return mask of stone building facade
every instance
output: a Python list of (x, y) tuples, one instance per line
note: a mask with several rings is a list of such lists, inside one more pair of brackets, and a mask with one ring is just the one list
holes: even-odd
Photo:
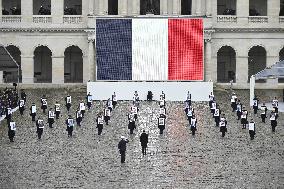
[[(284, 0), (175, 0), (0, 0), (0, 6), (2, 10), (0, 14), (0, 44), (4, 45), (21, 65), (21, 73), (20, 80), (23, 84), (46, 83), (58, 84), (73, 83), (83, 83), (96, 80), (95, 29), (96, 19), (103, 18), (144, 17), (203, 18), (204, 22), (204, 75), (205, 81), (213, 81), (222, 85), (228, 85), (231, 80), (236, 88), (249, 88), (248, 77), (284, 58)], [(270, 79), (266, 81), (260, 81), (256, 84), (256, 88), (284, 88), (283, 80)], [(17, 73), (9, 72), (0, 72), (1, 82), (17, 82)]]

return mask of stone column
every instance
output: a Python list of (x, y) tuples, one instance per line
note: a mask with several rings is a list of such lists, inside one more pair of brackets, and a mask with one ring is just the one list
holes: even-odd
[(123, 15), (123, 16), (127, 15), (127, 0), (118, 0), (118, 13), (119, 15)]
[(196, 0), (196, 14), (197, 16), (201, 16), (202, 14), (201, 9), (202, 7), (202, 6), (201, 2), (202, 4), (201, 0)]
[(168, 15), (168, 1), (167, 0), (164, 0), (160, 1), (160, 6), (161, 12), (160, 10), (161, 14), (162, 15)]
[[(31, 23), (33, 19), (33, 0), (21, 0), (21, 9), (22, 21), (27, 23)], [(2, 12), (2, 9), (1, 10)]]
[(236, 56), (236, 83), (241, 86), (241, 85), (246, 86), (248, 82), (248, 56)]
[(52, 56), (52, 83), (55, 84), (60, 84), (64, 83), (64, 56)]
[(280, 0), (271, 0), (267, 1), (267, 14), (269, 21), (270, 24), (275, 24), (279, 25), (279, 20), (280, 4)]
[(89, 70), (88, 68), (89, 75), (89, 79), (87, 80), (96, 81), (96, 69), (95, 52), (95, 47), (94, 49), (95, 42), (94, 44), (95, 40), (95, 36), (90, 35), (88, 38), (89, 47), (88, 56), (88, 60)]
[(89, 59), (88, 61), (89, 57), (87, 55), (83, 55), (82, 59), (83, 57), (83, 83), (87, 83), (87, 82), (92, 79), (90, 79), (91, 75), (90, 77), (91, 72), (89, 63)]
[(94, 15), (94, 1), (96, 0), (89, 0), (89, 15), (92, 15), (90, 16)]
[(3, 84), (3, 71), (0, 71), (0, 84)]
[[(2, 0), (0, 0), (0, 11), (1, 9), (0, 13), (0, 17), (2, 17)], [(2, 20), (1, 18), (0, 21)], [(3, 77), (2, 76), (2, 78), (3, 78)], [(1, 82), (1, 81), (0, 80), (0, 82)]]
[(177, 15), (180, 14), (181, 10), (181, 0), (172, 0), (172, 4), (173, 8), (172, 6), (173, 14), (173, 15)]
[(212, 57), (212, 46), (211, 39), (206, 39), (205, 42), (206, 42), (205, 45), (205, 61), (204, 65), (205, 69), (205, 74), (204, 72), (205, 77), (204, 81), (209, 81), (209, 80), (213, 81), (212, 77), (212, 73), (213, 75), (214, 73), (212, 70), (212, 65), (211, 61)]
[(34, 83), (34, 56), (32, 55), (21, 55), (21, 61), (22, 77), (22, 83), (25, 84), (30, 84)]
[(236, 21), (240, 24), (244, 25), (248, 25), (249, 8), (249, 5), (248, 0), (238, 0), (237, 2), (236, 0), (237, 6), (236, 5), (237, 9), (236, 7), (237, 10), (236, 11), (237, 15), (238, 19), (237, 17), (238, 21)]
[(139, 12), (140, 8), (140, 0), (132, 0), (132, 15), (139, 15), (140, 11)]
[(206, 16), (212, 16), (212, 7), (211, 0), (206, 0)]
[(51, 0), (51, 8), (52, 22), (55, 24), (61, 24), (63, 23), (64, 9), (64, 0)]

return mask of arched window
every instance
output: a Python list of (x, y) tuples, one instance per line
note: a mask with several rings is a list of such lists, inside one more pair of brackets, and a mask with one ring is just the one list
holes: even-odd
[[(13, 45), (10, 45), (6, 47), (6, 48), (10, 54), (20, 67), (19, 80), (20, 84), (22, 82), (21, 65), (21, 53), (18, 47), (17, 47)], [(5, 71), (3, 72), (4, 82), (11, 83), (17, 83), (18, 81), (18, 71)]]
[(52, 81), (52, 53), (50, 49), (48, 47), (44, 46), (40, 46), (36, 48), (34, 52), (34, 82), (37, 83), (51, 83)]
[(223, 83), (226, 82), (226, 83), (231, 81), (232, 79), (234, 83), (235, 82), (236, 64), (236, 55), (235, 51), (232, 47), (228, 46), (224, 46), (220, 48), (217, 54), (217, 82)]
[[(266, 51), (263, 47), (259, 46), (254, 46), (249, 50), (248, 57), (248, 81), (251, 76), (254, 75), (259, 72), (266, 68)], [(258, 82), (263, 82), (265, 81), (259, 80), (255, 81)]]
[(82, 51), (79, 47), (75, 46), (71, 46), (67, 48), (66, 49), (64, 55), (64, 82), (67, 83), (82, 83), (83, 81), (83, 60), (82, 55), (83, 57)]

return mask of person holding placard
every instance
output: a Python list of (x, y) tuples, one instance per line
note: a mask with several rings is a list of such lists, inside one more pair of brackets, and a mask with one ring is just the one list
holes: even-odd
[(215, 99), (215, 96), (214, 96), (212, 91), (209, 95), (209, 106), (211, 110), (211, 107), (212, 103)]
[(242, 104), (238, 98), (237, 105), (236, 104), (237, 108), (237, 111), (236, 109), (237, 113), (237, 120), (240, 120), (241, 119), (242, 111), (242, 107), (243, 109)]
[(103, 117), (102, 113), (101, 113), (97, 115), (97, 120), (96, 121), (97, 123), (98, 135), (101, 135), (103, 129), (103, 125), (104, 115)]
[(47, 100), (45, 95), (43, 95), (43, 97), (41, 99), (41, 105), (42, 103), (41, 110), (42, 108), (44, 115), (46, 113), (47, 105)]
[(52, 109), (51, 107), (50, 110), (48, 112), (48, 118), (49, 128), (53, 128), (53, 126), (52, 126), (54, 122), (54, 119), (55, 115), (53, 110)]
[(232, 111), (233, 113), (236, 109), (236, 106), (237, 98), (236, 94), (233, 92), (231, 99), (231, 103)]
[(84, 118), (85, 111), (86, 107), (85, 109), (85, 103), (83, 101), (83, 99), (79, 105), (79, 108), (82, 114), (82, 118)]
[(87, 102), (88, 109), (89, 111), (92, 105), (93, 99), (92, 100), (92, 95), (89, 93), (91, 92), (89, 92), (86, 98)]
[(117, 104), (117, 96), (115, 92), (114, 93), (112, 96), (112, 104), (114, 110)]
[(68, 95), (65, 99), (67, 111), (69, 112), (70, 111), (72, 99), (70, 95)]
[(219, 107), (219, 106), (218, 104), (213, 115), (215, 120), (216, 126), (217, 128), (219, 126), (220, 120), (221, 111)]
[(249, 131), (250, 139), (253, 140), (255, 136), (255, 123), (252, 118), (251, 121), (249, 123)]
[(165, 100), (165, 92), (164, 94), (163, 90), (160, 96), (160, 100)]
[(270, 117), (271, 124), (272, 130), (272, 132), (275, 132), (275, 129), (277, 125), (277, 121), (278, 115), (275, 111), (276, 110), (272, 110)]
[(263, 104), (260, 108), (261, 112), (261, 118), (263, 123), (265, 123), (265, 119), (267, 118), (267, 114), (266, 116), (267, 112), (267, 108), (264, 102)]
[(69, 116), (65, 123), (66, 123), (67, 127), (66, 131), (68, 131), (68, 137), (72, 137), (72, 135), (74, 124), (74, 120), (70, 114)]
[(55, 106), (55, 111), (56, 119), (59, 119), (60, 112), (61, 112), (60, 108), (60, 104), (56, 101)]
[(212, 116), (214, 114), (217, 104), (215, 100), (213, 101), (212, 101), (211, 106), (211, 110)]
[(8, 138), (9, 136), (10, 142), (14, 142), (15, 133), (16, 129), (16, 125), (14, 121), (13, 123), (12, 119), (9, 123)]
[(197, 131), (197, 120), (194, 114), (191, 119), (190, 126), (192, 133), (193, 137), (195, 134), (196, 129)]
[(158, 127), (160, 131), (160, 135), (161, 133), (162, 135), (165, 128), (165, 118), (160, 116), (158, 119)]
[(275, 113), (279, 114), (278, 113), (278, 100), (276, 96), (272, 101), (272, 105), (275, 111)]
[(108, 98), (106, 105), (111, 112), (113, 109), (113, 107), (112, 102), (110, 98)]
[(223, 114), (220, 120), (219, 127), (220, 125), (220, 132), (222, 133), (222, 137), (224, 137), (226, 132), (227, 132), (227, 121), (224, 114)]
[(186, 99), (186, 103), (187, 102), (190, 107), (191, 105), (191, 95), (189, 91), (188, 91)]
[(253, 100), (253, 106), (254, 114), (257, 114), (258, 107), (258, 103), (259, 101), (257, 97), (255, 95), (255, 98)]
[(135, 122), (138, 118), (138, 114), (139, 108), (137, 106), (133, 105), (132, 107), (131, 105), (131, 112), (134, 114)]
[(135, 105), (139, 105), (139, 96), (137, 91), (134, 92), (133, 101), (134, 106)]
[(21, 99), (20, 101), (19, 99), (19, 110), (22, 117), (25, 109), (25, 100)]
[(189, 122), (189, 126), (191, 124), (191, 120), (193, 116), (194, 112), (194, 108), (191, 106), (190, 106), (187, 112), (187, 118)]
[(110, 119), (111, 113), (111, 112), (108, 107), (105, 107), (104, 112), (104, 119), (107, 126)]
[(247, 118), (248, 112), (245, 107), (244, 105), (243, 107), (241, 117), (241, 119), (242, 129), (246, 129), (246, 125), (248, 124)]
[(32, 121), (35, 121), (36, 111), (36, 107), (35, 103), (32, 103), (32, 105), (30, 109), (31, 112), (30, 115), (32, 117)]
[(6, 116), (7, 124), (9, 125), (10, 122), (12, 117), (12, 110), (9, 105), (7, 105), (6, 110)]
[(76, 121), (78, 126), (81, 126), (82, 116), (82, 114), (79, 108), (78, 108), (76, 112)]
[(37, 121), (36, 122), (37, 131), (36, 131), (38, 136), (38, 140), (39, 138), (40, 140), (43, 133), (44, 125), (44, 121), (39, 117)]
[(131, 112), (128, 116), (129, 123), (128, 124), (128, 129), (130, 130), (130, 134), (133, 134), (134, 129), (136, 128), (135, 121), (135, 116), (133, 112)]
[(159, 113), (160, 117), (162, 117), (166, 118), (166, 110), (164, 106), (163, 108), (161, 108), (159, 109)]

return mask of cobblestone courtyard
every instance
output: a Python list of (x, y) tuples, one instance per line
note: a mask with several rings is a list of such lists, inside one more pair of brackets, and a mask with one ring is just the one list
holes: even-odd
[[(256, 121), (256, 138), (252, 142), (249, 138), (248, 130), (241, 129), (241, 125), (237, 122), (235, 113), (231, 112), (228, 93), (224, 91), (214, 93), (228, 120), (228, 132), (223, 139), (209, 111), (207, 103), (193, 103), (198, 120), (198, 124), (196, 136), (192, 137), (183, 109), (183, 102), (166, 102), (167, 112), (166, 129), (163, 136), (159, 135), (157, 124), (157, 119), (159, 108), (157, 102), (141, 102), (137, 126), (134, 136), (130, 136), (127, 127), (128, 122), (126, 114), (131, 102), (119, 102), (111, 118), (110, 125), (104, 125), (102, 136), (98, 136), (95, 122), (96, 114), (101, 111), (104, 103), (96, 101), (91, 110), (87, 111), (81, 127), (75, 126), (73, 138), (68, 138), (66, 130), (65, 121), (67, 114), (64, 104), (64, 98), (68, 93), (62, 90), (52, 90), (46, 91), (38, 89), (27, 91), (27, 108), (29, 108), (33, 99), (40, 108), (40, 98), (43, 93), (47, 95), (48, 104), (53, 107), (57, 99), (62, 105), (62, 111), (60, 119), (55, 121), (54, 128), (50, 129), (46, 123), (42, 140), (37, 139), (35, 123), (32, 122), (27, 109), (23, 118), (17, 111), (14, 117), (17, 127), (15, 142), (10, 144), (7, 134), (7, 128), (5, 119), (1, 124), (0, 133), (0, 188), (6, 189), (21, 188), (25, 189), (60, 188), (160, 188), (284, 188), (284, 124), (283, 113), (281, 113), (276, 132), (272, 134), (269, 119), (266, 124), (260, 123), (260, 118), (254, 117)], [(127, 136), (130, 141), (127, 146), (126, 159), (126, 164), (120, 164), (120, 157), (117, 147), (121, 135)], [(147, 156), (142, 156), (139, 137), (144, 128), (149, 134), (149, 140)], [(74, 118), (74, 111), (80, 99), (85, 99), (85, 92), (69, 91), (73, 98), (72, 114)], [(242, 102), (248, 107), (248, 91), (237, 91), (237, 95), (241, 97)], [(43, 117), (42, 113), (38, 108), (38, 113)]]

